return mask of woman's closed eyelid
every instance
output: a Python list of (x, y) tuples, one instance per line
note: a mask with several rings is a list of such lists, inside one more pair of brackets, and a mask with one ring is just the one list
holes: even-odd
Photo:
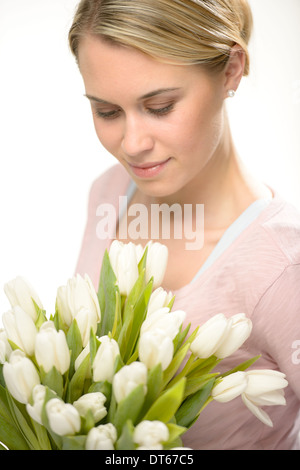
[[(159, 117), (167, 114), (174, 109), (175, 104), (174, 100), (170, 101), (168, 101), (157, 103), (147, 103), (143, 104), (142, 109), (147, 113)], [(117, 117), (121, 114), (122, 110), (121, 108), (112, 109), (106, 108), (107, 109), (102, 109), (97, 106), (94, 107), (94, 112), (96, 116), (104, 119), (113, 119)]]

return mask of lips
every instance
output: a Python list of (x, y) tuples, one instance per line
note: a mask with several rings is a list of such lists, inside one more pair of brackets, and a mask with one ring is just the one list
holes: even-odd
[(128, 163), (133, 173), (137, 176), (141, 178), (148, 178), (156, 176), (164, 169), (170, 160), (170, 158), (167, 159), (161, 162), (150, 162), (137, 165)]

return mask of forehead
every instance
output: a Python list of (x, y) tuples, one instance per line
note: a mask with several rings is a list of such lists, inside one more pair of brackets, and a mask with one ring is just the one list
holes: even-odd
[(153, 88), (179, 87), (192, 82), (207, 79), (207, 75), (197, 66), (177, 65), (173, 65), (161, 62), (135, 49), (111, 43), (92, 36), (87, 36), (82, 41), (79, 47), (78, 60), (80, 70), (85, 83), (87, 93), (96, 95), (99, 91), (107, 95), (120, 93), (131, 92), (139, 94), (144, 94), (148, 92)]

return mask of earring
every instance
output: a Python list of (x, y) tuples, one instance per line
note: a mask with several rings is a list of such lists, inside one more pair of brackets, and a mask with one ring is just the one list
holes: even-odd
[(236, 90), (230, 89), (227, 93), (228, 97), (233, 98), (234, 97), (236, 92), (234, 91)]

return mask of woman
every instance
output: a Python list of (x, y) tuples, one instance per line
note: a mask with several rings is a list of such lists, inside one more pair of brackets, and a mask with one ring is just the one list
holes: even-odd
[[(248, 42), (251, 34), (252, 18), (247, 1), (240, 0), (83, 0), (79, 5), (69, 36), (71, 48), (77, 60), (91, 105), (96, 133), (102, 144), (120, 162), (94, 182), (90, 196), (88, 221), (77, 268), (80, 273), (88, 272), (97, 287), (102, 256), (114, 236), (125, 241), (146, 244), (154, 233), (158, 234), (157, 239), (168, 247), (169, 258), (163, 286), (176, 294), (175, 308), (186, 310), (192, 329), (220, 311), (230, 315), (244, 311), (253, 323), (252, 335), (240, 351), (221, 363), (225, 370), (257, 354), (263, 354), (258, 365), (263, 369), (279, 369), (287, 375), (286, 406), (271, 407), (272, 428), (267, 427), (255, 418), (240, 401), (207, 407), (194, 427), (185, 434), (184, 444), (194, 449), (289, 449), (294, 446), (297, 430), (293, 428), (299, 408), (300, 392), (300, 365), (293, 359), (293, 347), (300, 338), (299, 316), (300, 310), (300, 217), (294, 208), (284, 202), (274, 191), (251, 176), (241, 162), (232, 140), (225, 107), (226, 99), (233, 96), (243, 76), (249, 73)], [(152, 208), (165, 208), (170, 236), (164, 237), (163, 227), (153, 217)], [(103, 207), (113, 207), (119, 219), (104, 230)], [(143, 225), (146, 229), (141, 240), (141, 223), (138, 231), (137, 208), (144, 214)], [(178, 231), (179, 221), (191, 230)]]

